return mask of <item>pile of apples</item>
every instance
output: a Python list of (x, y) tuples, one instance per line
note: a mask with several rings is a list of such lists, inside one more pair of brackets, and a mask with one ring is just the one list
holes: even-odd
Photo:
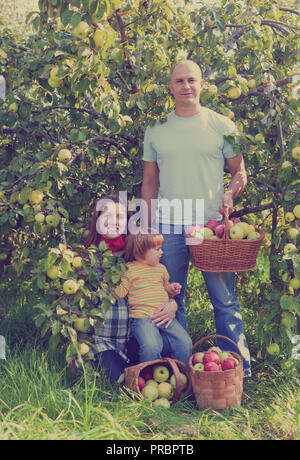
[[(224, 220), (220, 223), (211, 218), (203, 228), (199, 225), (194, 225), (189, 228), (186, 233), (191, 236), (200, 238), (209, 239), (222, 239), (225, 229), (225, 222)], [(256, 231), (254, 226), (249, 224), (246, 222), (241, 222), (239, 218), (233, 218), (228, 221), (230, 234), (230, 239), (255, 239), (260, 237), (260, 233)]]
[[(166, 409), (170, 407), (176, 388), (176, 381), (175, 374), (172, 374), (166, 366), (160, 364), (153, 366), (147, 366), (138, 377), (138, 383), (139, 389), (146, 400), (152, 401), (155, 406), (158, 406)], [(186, 389), (188, 383), (186, 375), (180, 372), (182, 391)]]
[(230, 369), (234, 369), (239, 363), (238, 359), (233, 356), (229, 351), (223, 351), (218, 347), (211, 347), (205, 352), (198, 352), (193, 354), (190, 359), (190, 363), (195, 370), (202, 371), (212, 372), (225, 371)]

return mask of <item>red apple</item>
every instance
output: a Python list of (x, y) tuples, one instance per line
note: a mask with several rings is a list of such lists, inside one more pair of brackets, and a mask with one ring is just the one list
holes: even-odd
[(216, 228), (215, 226), (214, 232), (215, 230), (215, 234), (218, 238), (222, 238), (224, 232), (225, 226), (225, 224), (219, 224)]
[(234, 217), (230, 220), (234, 221), (232, 222), (235, 223), (235, 224), (240, 222), (240, 218)]
[(218, 364), (214, 362), (207, 362), (204, 366), (204, 370), (207, 371), (215, 372), (220, 370)]
[(205, 226), (205, 227), (209, 228), (214, 231), (214, 230), (219, 224), (216, 220), (212, 219), (210, 219)]
[(153, 370), (151, 369), (145, 369), (143, 372), (142, 378), (143, 377), (145, 381), (145, 382), (153, 378)]
[(205, 353), (203, 352), (198, 352), (194, 354), (192, 358), (192, 363), (193, 365), (197, 363), (201, 363), (203, 362), (203, 358)]
[(138, 386), (141, 391), (143, 389), (145, 385), (145, 380), (140, 376), (138, 376)]
[(213, 362), (218, 365), (220, 362), (220, 358), (218, 354), (216, 352), (212, 351), (210, 352), (206, 352), (203, 358), (203, 363), (205, 364), (211, 362)]
[(226, 358), (226, 359), (222, 361), (222, 370), (226, 370), (235, 368), (237, 365), (236, 360), (232, 358)]

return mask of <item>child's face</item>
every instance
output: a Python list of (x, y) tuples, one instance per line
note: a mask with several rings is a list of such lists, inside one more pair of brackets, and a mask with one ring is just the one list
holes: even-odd
[(146, 251), (143, 260), (146, 264), (153, 266), (159, 264), (161, 258), (163, 253), (162, 246), (160, 245)]
[(112, 239), (116, 239), (122, 234), (126, 234), (127, 218), (127, 212), (125, 207), (121, 204), (112, 202), (107, 204), (104, 208), (99, 217), (97, 223), (97, 231), (101, 234), (107, 238)]

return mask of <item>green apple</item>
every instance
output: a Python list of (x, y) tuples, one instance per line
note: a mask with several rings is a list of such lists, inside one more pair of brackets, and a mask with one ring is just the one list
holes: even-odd
[(7, 259), (7, 254), (6, 253), (2, 253), (1, 251), (0, 256), (0, 261), (3, 261)]
[(88, 23), (84, 21), (81, 21), (75, 28), (73, 31), (74, 35), (78, 38), (82, 39), (86, 38), (90, 30), (90, 27)]
[(105, 36), (104, 31), (100, 29), (96, 29), (95, 34), (94, 32), (93, 39), (95, 43), (96, 47), (97, 48), (102, 48), (104, 44), (105, 40)]
[(298, 161), (300, 160), (300, 146), (297, 146), (293, 148), (292, 151), (292, 157)]
[(296, 290), (300, 288), (300, 280), (296, 278), (292, 278), (289, 283), (289, 285), (292, 289)]
[(37, 213), (35, 216), (35, 220), (36, 222), (41, 224), (42, 223), (44, 222), (45, 218), (44, 214), (41, 212)]
[(247, 239), (256, 239), (260, 237), (260, 233), (255, 231), (253, 233), (253, 231), (249, 233), (247, 237)]
[(233, 239), (242, 239), (244, 236), (244, 232), (242, 227), (238, 224), (235, 224), (231, 227), (230, 232), (230, 238)]
[(270, 344), (267, 348), (267, 352), (271, 355), (275, 355), (279, 354), (280, 350), (280, 348), (278, 344), (277, 343), (274, 343)]
[(86, 343), (80, 343), (79, 348), (80, 355), (83, 356), (87, 354), (89, 352), (90, 348)]
[(148, 385), (152, 385), (156, 387), (158, 386), (158, 381), (157, 383), (154, 379), (151, 379), (147, 380), (145, 384)]
[(168, 399), (161, 397), (162, 398), (158, 398), (154, 401), (153, 405), (158, 407), (162, 407), (162, 408), (166, 409), (170, 408), (170, 403)]
[(61, 149), (58, 153), (58, 159), (62, 162), (69, 162), (71, 160), (72, 156), (70, 150), (66, 149)]
[(82, 258), (78, 256), (76, 256), (72, 261), (72, 266), (73, 264), (74, 268), (81, 268), (82, 266)]
[(153, 372), (153, 379), (159, 383), (166, 381), (169, 377), (169, 372), (168, 368), (162, 365), (156, 365)]
[(197, 364), (196, 362), (193, 366), (193, 367), (195, 370), (204, 371), (204, 364), (199, 362)]
[(173, 386), (169, 383), (165, 381), (164, 381), (160, 383), (159, 384), (157, 388), (158, 392), (158, 393), (160, 397), (168, 399), (168, 400), (172, 398), (174, 394), (174, 390)]
[(40, 203), (43, 199), (44, 195), (41, 191), (38, 190), (34, 190), (30, 192), (29, 196), (29, 200), (32, 204), (36, 204)]
[(77, 282), (75, 280), (69, 279), (65, 281), (63, 285), (63, 291), (67, 294), (74, 294), (77, 292), (78, 288), (79, 287)]
[(63, 80), (61, 78), (60, 80), (51, 78), (52, 77), (49, 77), (48, 82), (49, 86), (55, 89), (56, 88), (60, 86), (62, 84)]
[(158, 395), (158, 390), (155, 386), (151, 385), (146, 385), (142, 390), (142, 394), (146, 400), (154, 401), (154, 400), (158, 398), (159, 394)]
[(264, 138), (262, 134), (261, 133), (257, 133), (255, 136), (255, 141), (258, 142), (263, 142), (264, 140)]
[(247, 82), (248, 87), (252, 89), (256, 87), (256, 80), (254, 79), (249, 79)]
[(255, 230), (254, 226), (249, 224), (246, 222), (240, 222), (235, 225), (237, 225), (241, 226), (243, 230), (244, 236), (248, 236), (249, 234), (250, 233), (255, 231)]
[(209, 228), (208, 227), (204, 227), (203, 231), (203, 235), (204, 239), (207, 239), (212, 237), (213, 235), (214, 237), (214, 232)]
[(47, 214), (45, 221), (46, 219), (46, 223), (50, 226), (56, 226), (56, 220), (54, 215), (50, 214), (48, 216)]
[(283, 251), (285, 255), (289, 255), (289, 254), (297, 252), (297, 247), (292, 243), (288, 243), (284, 246)]
[(238, 87), (231, 87), (228, 91), (228, 97), (231, 99), (236, 99), (240, 97), (241, 95), (241, 89)]
[(297, 237), (298, 233), (299, 233), (297, 229), (293, 227), (292, 227), (288, 229), (287, 234), (288, 238), (291, 240), (295, 240)]
[(16, 113), (18, 110), (18, 104), (15, 102), (14, 102), (10, 104), (8, 110), (11, 112)]
[(215, 85), (210, 85), (208, 89), (208, 92), (212, 94), (216, 94), (218, 91), (217, 86)]
[(292, 212), (287, 212), (285, 215), (285, 219), (287, 222), (291, 222), (294, 221), (295, 217), (294, 213)]
[[(185, 374), (180, 372), (181, 386), (182, 390), (184, 390), (186, 388), (187, 384), (187, 378)], [(175, 387), (176, 389), (176, 381), (175, 376), (173, 373), (170, 379), (170, 383), (174, 389)]]
[(300, 219), (300, 204), (296, 205), (293, 209), (293, 212), (296, 218), (299, 219)]
[(58, 267), (54, 265), (47, 271), (47, 275), (50, 279), (54, 280), (57, 279), (60, 275), (60, 271), (59, 267)]
[(77, 331), (82, 332), (87, 332), (89, 329), (90, 325), (89, 320), (85, 317), (81, 317), (83, 318), (77, 318), (74, 323), (74, 326)]

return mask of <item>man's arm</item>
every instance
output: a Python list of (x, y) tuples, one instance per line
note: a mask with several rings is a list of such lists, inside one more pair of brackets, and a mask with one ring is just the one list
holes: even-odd
[(144, 168), (142, 184), (141, 189), (141, 197), (145, 202), (147, 208), (142, 210), (142, 222), (147, 222), (146, 226), (154, 227), (155, 223), (155, 214), (153, 209), (153, 215), (151, 215), (151, 200), (158, 198), (159, 174), (158, 166), (156, 162), (152, 162), (144, 161)]
[(238, 155), (232, 158), (226, 159), (227, 164), (232, 178), (230, 182), (227, 190), (224, 194), (219, 208), (219, 212), (224, 215), (225, 213), (225, 209), (227, 209), (229, 215), (233, 210), (233, 199), (242, 193), (245, 188), (247, 184), (247, 176), (243, 157), (241, 152)]

